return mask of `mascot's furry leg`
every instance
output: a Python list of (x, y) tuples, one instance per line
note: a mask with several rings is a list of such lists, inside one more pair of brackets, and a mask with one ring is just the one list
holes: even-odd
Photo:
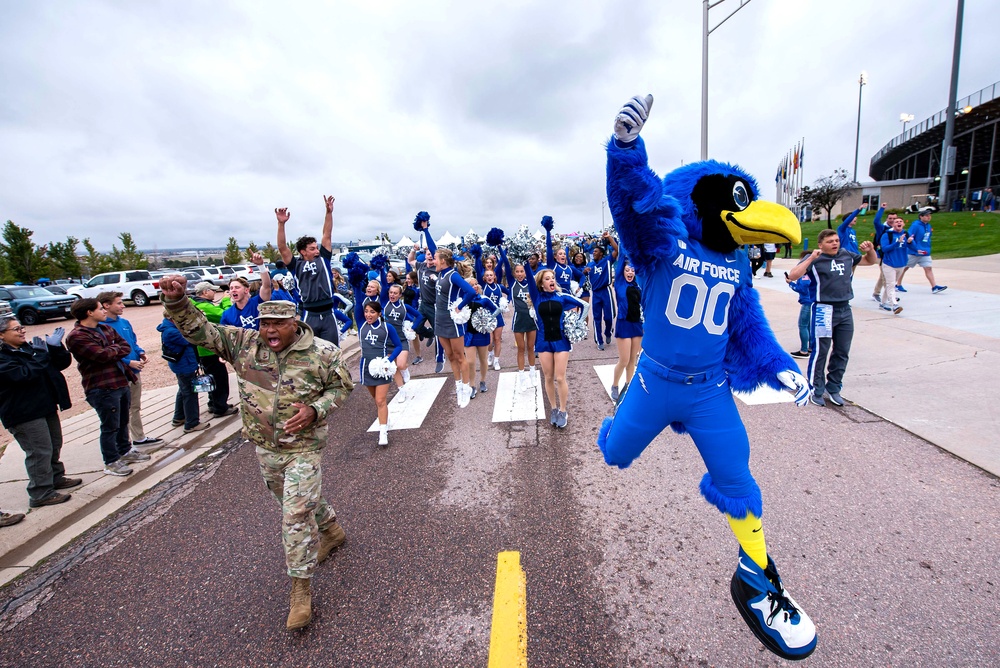
[(749, 391), (762, 384), (794, 390), (799, 406), (806, 404), (810, 387), (789, 355), (778, 345), (752, 287), (749, 262), (741, 244), (799, 239), (798, 221), (785, 209), (761, 200), (754, 179), (736, 166), (710, 161), (687, 164), (660, 179), (649, 167), (640, 133), (652, 104), (652, 96), (630, 99), (616, 117), (615, 132), (608, 145), (607, 182), (608, 201), (622, 246), (633, 265), (642, 290), (642, 305), (646, 318), (642, 353), (635, 373), (612, 418), (605, 419), (597, 442), (608, 464), (626, 468), (666, 426), (691, 435), (708, 470), (701, 482), (701, 494), (722, 512), (741, 547), (731, 585), (731, 595), (748, 626), (767, 648), (786, 659), (803, 659), (816, 648), (816, 627), (787, 593), (767, 550), (763, 529), (761, 492), (749, 469), (749, 440), (732, 395), (732, 389)]

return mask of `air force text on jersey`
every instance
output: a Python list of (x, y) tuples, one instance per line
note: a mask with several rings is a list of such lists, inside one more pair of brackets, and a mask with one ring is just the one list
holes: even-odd
[(731, 266), (725, 266), (687, 255), (682, 252), (677, 257), (672, 264), (685, 272), (705, 276), (705, 275), (737, 284), (740, 284), (741, 270), (734, 264)]

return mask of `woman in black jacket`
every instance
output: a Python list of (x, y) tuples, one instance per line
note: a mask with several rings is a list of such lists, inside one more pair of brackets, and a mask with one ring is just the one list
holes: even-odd
[(67, 410), (71, 406), (67, 384), (61, 372), (70, 365), (72, 358), (62, 344), (64, 331), (61, 326), (45, 338), (35, 337), (30, 343), (26, 341), (25, 330), (15, 318), (0, 319), (0, 421), (12, 434), (26, 454), (25, 462), (28, 478), (29, 506), (33, 508), (61, 503), (70, 500), (70, 495), (58, 491), (83, 484), (80, 478), (67, 478), (60, 457), (63, 439), (58, 410)]

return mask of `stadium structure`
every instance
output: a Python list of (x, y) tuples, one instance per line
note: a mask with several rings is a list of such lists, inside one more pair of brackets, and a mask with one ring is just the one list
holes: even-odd
[[(875, 181), (864, 184), (843, 202), (843, 210), (850, 210), (866, 203), (873, 207), (883, 202), (892, 208), (937, 204), (947, 112), (947, 107), (893, 138), (871, 158), (869, 176)], [(1000, 155), (998, 123), (1000, 119), (1000, 81), (962, 99), (957, 102), (953, 144), (955, 151), (954, 173), (949, 174), (949, 188), (939, 205), (951, 207), (964, 201), (966, 209), (981, 209), (985, 189), (990, 186), (995, 194), (1000, 194)]]

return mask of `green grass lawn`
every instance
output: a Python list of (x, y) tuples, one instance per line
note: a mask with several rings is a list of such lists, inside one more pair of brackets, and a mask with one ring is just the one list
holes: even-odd
[[(968, 257), (1000, 253), (1000, 213), (967, 212), (955, 213), (940, 212), (932, 215), (932, 256), (937, 259)], [(855, 231), (859, 242), (875, 239), (873, 225), (874, 213), (856, 218)], [(819, 231), (827, 227), (825, 219), (819, 222), (802, 223), (802, 232), (803, 240), (808, 239), (809, 250), (816, 249), (816, 239)], [(907, 229), (916, 218), (915, 214), (903, 214)], [(841, 223), (842, 216), (832, 220), (833, 230)], [(802, 250), (803, 244), (799, 244), (794, 250), (795, 257)]]

